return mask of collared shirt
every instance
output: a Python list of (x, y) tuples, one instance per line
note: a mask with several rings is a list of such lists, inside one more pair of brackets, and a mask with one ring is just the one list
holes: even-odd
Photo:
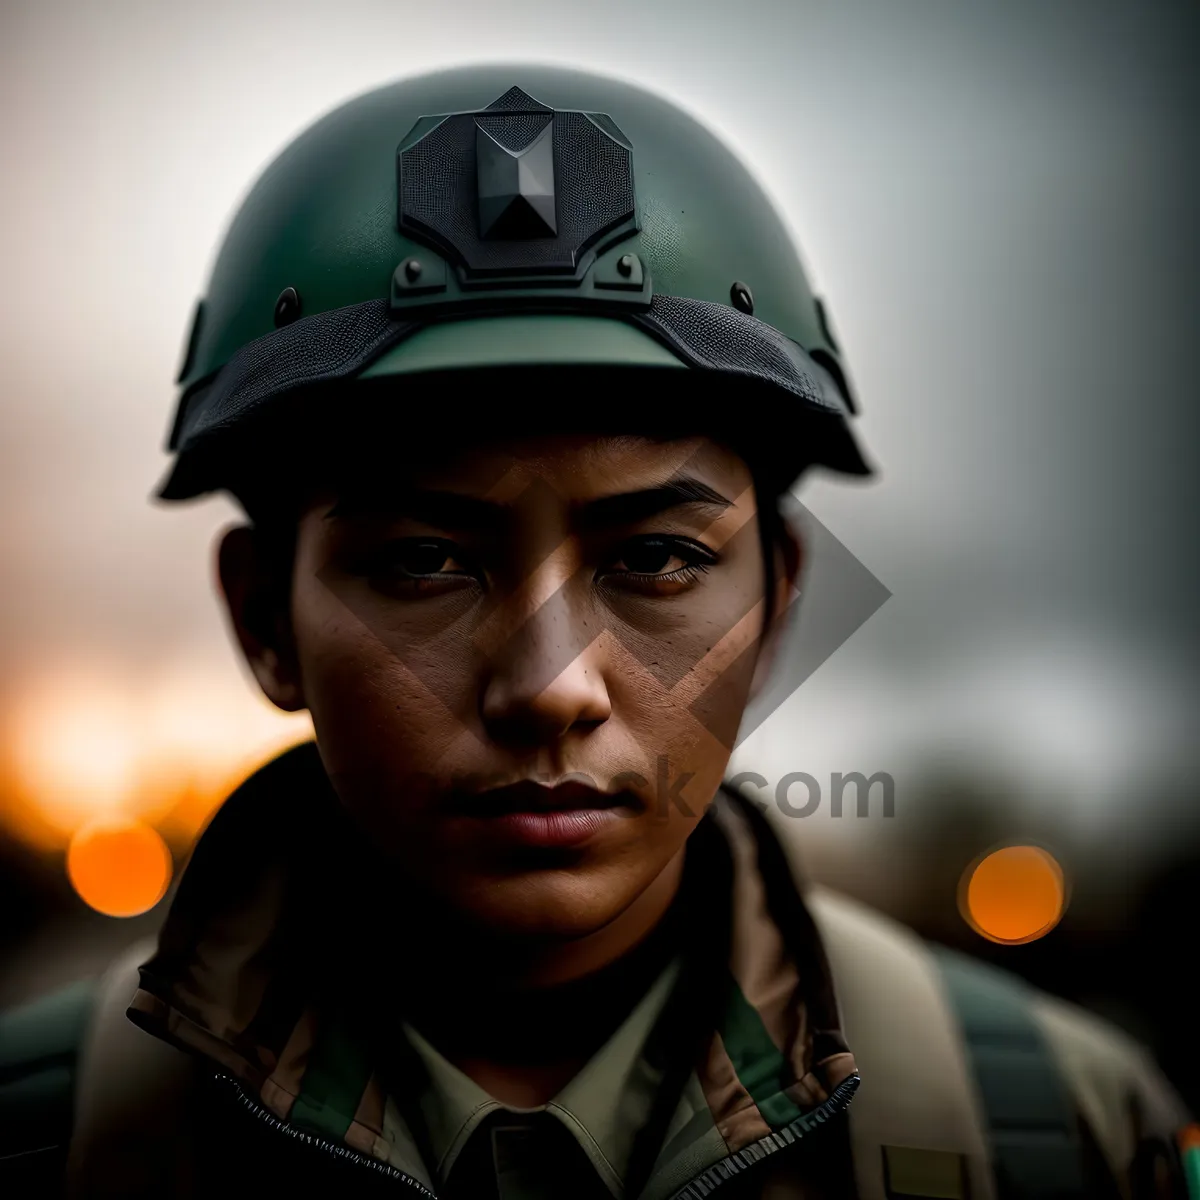
[[(468, 1143), (474, 1153), (492, 1153), (492, 1149), (472, 1142), (473, 1137), (489, 1140), (493, 1129), (509, 1124), (526, 1131), (509, 1139), (515, 1148), (530, 1144), (536, 1161), (538, 1140), (546, 1141), (546, 1115), (554, 1119), (570, 1134), (608, 1193), (620, 1198), (636, 1135), (648, 1118), (662, 1075), (643, 1058), (645, 1042), (671, 991), (680, 967), (678, 958), (665, 967), (621, 1025), (556, 1096), (545, 1105), (524, 1109), (503, 1105), (448, 1060), (415, 1027), (403, 1022), (403, 1032), (427, 1071), (427, 1081), (418, 1100), (429, 1144), (435, 1157), (438, 1185), (445, 1184)], [(524, 1183), (520, 1164), (515, 1164), (506, 1184), (498, 1185), (502, 1200), (523, 1196), (587, 1194), (587, 1189), (558, 1178), (555, 1191), (542, 1191), (536, 1178)], [(495, 1143), (497, 1160), (504, 1156), (502, 1142)], [(546, 1154), (547, 1167), (562, 1157)]]

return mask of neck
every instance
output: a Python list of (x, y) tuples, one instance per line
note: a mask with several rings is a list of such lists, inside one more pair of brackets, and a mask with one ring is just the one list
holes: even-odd
[(564, 943), (532, 945), (491, 938), (441, 922), (422, 930), (418, 956), (425, 969), (413, 972), (415, 987), (401, 989), (405, 1016), (447, 1058), (497, 1098), (523, 1106), (546, 1102), (566, 1083), (616, 1029), (679, 949), (678, 904), (673, 907), (682, 881), (683, 851), (639, 898), (607, 926), (590, 935)]

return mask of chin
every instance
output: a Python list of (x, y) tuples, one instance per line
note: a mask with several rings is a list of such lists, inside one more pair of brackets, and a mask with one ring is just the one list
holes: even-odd
[(581, 878), (579, 872), (567, 869), (532, 872), (521, 876), (476, 881), (450, 900), (451, 905), (470, 923), (496, 936), (517, 939), (575, 940), (598, 932), (618, 916), (638, 894), (635, 888), (627, 898), (625, 887), (604, 886), (604, 880)]

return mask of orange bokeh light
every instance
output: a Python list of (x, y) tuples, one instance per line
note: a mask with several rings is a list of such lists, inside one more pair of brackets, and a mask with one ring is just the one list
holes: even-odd
[(116, 917), (132, 917), (153, 908), (164, 895), (171, 881), (173, 866), (170, 851), (157, 831), (143, 822), (128, 818), (110, 818), (91, 823), (78, 831), (72, 838), (67, 851), (67, 872), (73, 886), (84, 901), (99, 912)]
[(981, 936), (1002, 944), (1022, 944), (1044, 936), (1059, 922), (1066, 907), (1066, 886), (1063, 871), (1053, 856), (1039, 846), (1015, 845), (997, 849), (979, 859), (964, 875), (960, 896), (960, 907), (966, 920)]
[(0, 707), (0, 826), (43, 853), (63, 851), (77, 831), (97, 820), (136, 818), (157, 829), (175, 846), (187, 847), (231, 789), (264, 761), (313, 733), (306, 713), (282, 714), (235, 677), (227, 680), (220, 670), (187, 664), (142, 678), (71, 664), (47, 667), (13, 685), (12, 699)]

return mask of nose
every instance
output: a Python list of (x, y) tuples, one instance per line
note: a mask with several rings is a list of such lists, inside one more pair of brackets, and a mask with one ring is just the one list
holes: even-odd
[(541, 745), (560, 739), (570, 732), (587, 732), (606, 721), (611, 716), (611, 702), (605, 679), (602, 642), (596, 639), (601, 630), (595, 618), (570, 601), (567, 589), (562, 587), (528, 614), (518, 627), (490, 650), (491, 669), (481, 700), (483, 723), (496, 740)]

